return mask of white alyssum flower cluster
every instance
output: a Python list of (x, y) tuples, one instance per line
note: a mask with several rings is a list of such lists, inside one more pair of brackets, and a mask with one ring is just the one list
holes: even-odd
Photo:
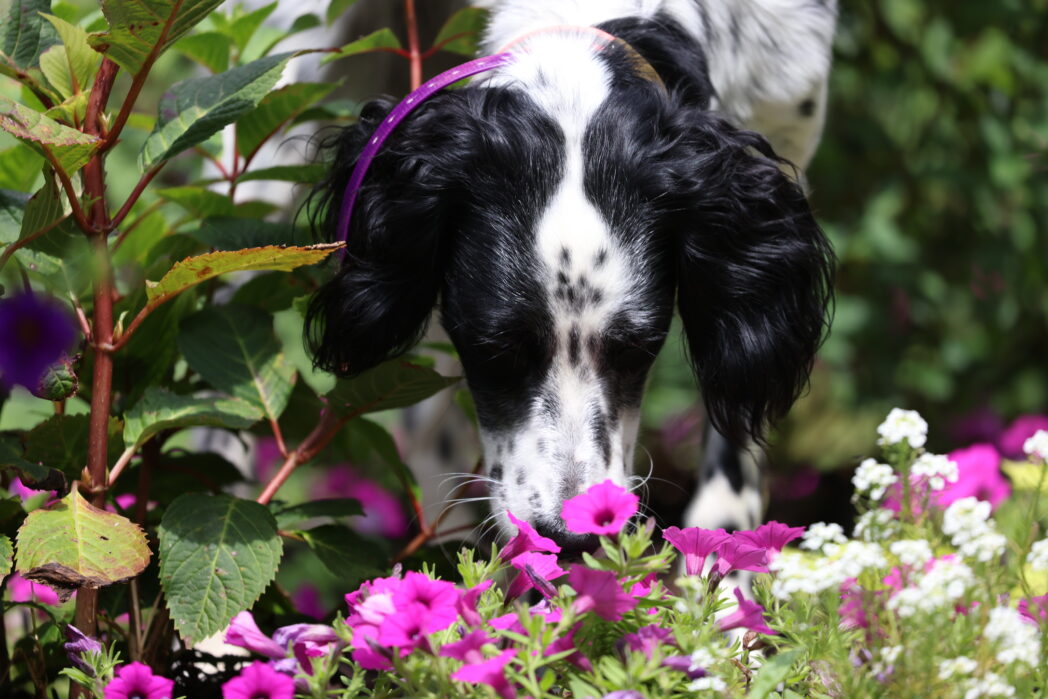
[(1033, 544), (1026, 560), (1027, 564), (1036, 571), (1048, 571), (1048, 538), (1037, 541)]
[(917, 577), (916, 585), (909, 586), (899, 591), (888, 600), (887, 607), (895, 611), (902, 617), (910, 617), (922, 612), (934, 612), (949, 608), (958, 603), (975, 583), (975, 577), (971, 569), (961, 561), (956, 559), (938, 559), (928, 572)]
[(1040, 656), (1040, 635), (1037, 627), (1024, 621), (1021, 614), (1014, 608), (1001, 606), (990, 610), (989, 619), (984, 629), (984, 637), (996, 645), (996, 656), (999, 662), (1006, 665), (1015, 662), (1023, 663), (1031, 667), (1036, 667)]
[(725, 692), (727, 688), (725, 681), (719, 677), (711, 676), (707, 676), (692, 681), (688, 686), (689, 690), (695, 692), (706, 691), (721, 692)]
[(898, 478), (891, 466), (878, 462), (874, 459), (867, 457), (857, 468), (852, 478), (852, 482), (856, 489), (857, 494), (866, 496), (873, 501), (879, 501), (884, 495), (888, 488), (897, 482)]
[(987, 672), (983, 677), (971, 679), (963, 685), (965, 691), (964, 699), (980, 699), (984, 697), (1014, 697), (1016, 693), (1014, 688), (1008, 684), (1005, 678), (993, 672)]
[(947, 482), (954, 483), (958, 480), (958, 468), (956, 463), (950, 460), (945, 456), (925, 453), (919, 456), (910, 469), (911, 480), (916, 481), (922, 479), (926, 481), (930, 489), (934, 491), (940, 491), (944, 489)]
[(803, 534), (800, 544), (800, 548), (813, 551), (820, 551), (828, 555), (836, 554), (838, 545), (846, 543), (847, 539), (842, 527), (838, 524), (834, 523), (816, 522), (808, 527), (807, 531)]
[(892, 511), (884, 508), (876, 508), (865, 512), (857, 518), (853, 533), (854, 538), (866, 541), (878, 541), (892, 538), (898, 533), (899, 525)]
[(771, 587), (772, 595), (779, 599), (786, 600), (799, 593), (816, 595), (826, 590), (839, 587), (845, 580), (857, 577), (868, 568), (887, 569), (889, 564), (882, 547), (875, 543), (847, 539), (843, 544), (834, 543), (832, 558), (819, 558), (786, 550), (769, 563), (769, 569), (775, 574)]
[(957, 547), (962, 556), (982, 562), (988, 562), (1000, 557), (1007, 547), (1007, 539), (996, 531), (993, 521), (990, 517), (991, 503), (972, 497), (967, 497), (956, 501), (948, 506), (943, 516), (943, 532), (951, 537), (951, 543)]
[(932, 559), (934, 555), (929, 542), (923, 539), (908, 539), (892, 542), (889, 547), (889, 551), (898, 558), (900, 563), (911, 568), (920, 569)]
[(1029, 456), (1036, 456), (1044, 461), (1048, 461), (1048, 431), (1042, 430), (1038, 430), (1034, 435), (1025, 440), (1023, 447), (1024, 452)]
[(938, 676), (940, 679), (947, 680), (966, 677), (974, 673), (978, 666), (976, 661), (965, 656), (958, 657), (946, 660), (940, 662)]
[(913, 448), (923, 447), (926, 441), (928, 426), (924, 419), (916, 411), (904, 410), (897, 408), (893, 408), (883, 423), (877, 427), (877, 431), (880, 437), (877, 443), (881, 446), (897, 444), (905, 441)]

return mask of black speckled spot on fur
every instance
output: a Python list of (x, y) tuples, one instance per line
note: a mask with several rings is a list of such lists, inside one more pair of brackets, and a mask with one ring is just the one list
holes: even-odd
[(562, 267), (566, 267), (570, 265), (571, 260), (571, 256), (570, 252), (566, 247), (562, 247), (560, 254), (560, 262)]
[(815, 111), (816, 104), (814, 99), (809, 98), (800, 103), (798, 107), (798, 113), (803, 117), (809, 117), (813, 115)]
[(580, 356), (580, 346), (581, 336), (579, 328), (577, 325), (573, 325), (569, 333), (568, 356), (570, 364), (574, 367), (578, 365)]
[(503, 476), (503, 465), (499, 462), (495, 462), (490, 469), (490, 477), (495, 480), (501, 481)]

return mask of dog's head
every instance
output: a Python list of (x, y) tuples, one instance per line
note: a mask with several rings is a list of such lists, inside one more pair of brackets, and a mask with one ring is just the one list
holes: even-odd
[[(784, 415), (804, 385), (825, 328), (833, 258), (799, 187), (780, 170), (780, 162), (760, 135), (738, 130), (700, 108), (685, 106), (675, 93), (635, 76), (581, 76), (575, 90), (556, 95), (561, 77), (534, 73), (438, 94), (401, 124), (374, 161), (357, 199), (344, 264), (310, 304), (309, 333), (318, 366), (352, 376), (408, 350), (420, 339), (432, 310), (439, 305), (443, 325), (458, 351), (476, 405), (497, 511), (510, 511), (569, 548), (590, 543), (565, 531), (560, 515), (563, 501), (607, 478), (626, 485), (632, 463), (646, 376), (668, 333), (676, 299), (692, 360), (713, 424), (737, 444), (760, 436), (768, 422)], [(376, 101), (365, 108), (358, 125), (344, 131), (327, 185), (327, 229), (332, 232), (348, 174), (362, 145), (393, 105)], [(594, 63), (611, 75), (607, 56)]]

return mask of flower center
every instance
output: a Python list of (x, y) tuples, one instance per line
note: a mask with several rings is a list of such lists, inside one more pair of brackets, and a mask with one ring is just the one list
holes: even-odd
[(612, 523), (615, 518), (615, 512), (610, 509), (604, 509), (597, 511), (595, 520), (600, 526), (606, 526)]

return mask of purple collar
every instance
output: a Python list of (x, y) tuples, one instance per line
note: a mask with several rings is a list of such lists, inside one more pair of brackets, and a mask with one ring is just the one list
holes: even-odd
[[(361, 152), (344, 192), (337, 227), (337, 241), (344, 242), (348, 240), (349, 225), (354, 205), (362, 182), (373, 159), (392, 132), (415, 108), (438, 91), (465, 78), (510, 64), (516, 59), (511, 52), (503, 52), (470, 61), (437, 75), (409, 94), (395, 107), (389, 113), (373, 134)], [(344, 260), (347, 251), (343, 247), (342, 254)]]

